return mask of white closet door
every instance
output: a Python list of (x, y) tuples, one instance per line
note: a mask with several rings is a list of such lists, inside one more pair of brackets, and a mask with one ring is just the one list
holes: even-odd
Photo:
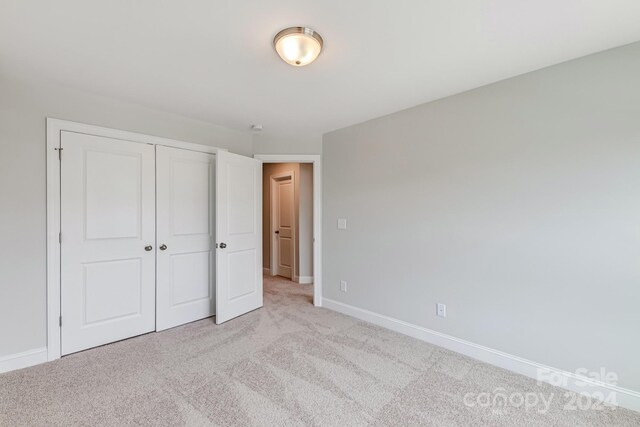
[(216, 296), (216, 324), (221, 323), (263, 306), (262, 258), (262, 161), (225, 152), (218, 152), (217, 157), (216, 184), (216, 238), (219, 246), (216, 251), (217, 265)]
[(168, 147), (156, 146), (157, 217), (157, 307), (156, 330), (162, 330), (214, 315), (214, 294), (213, 283), (215, 278), (213, 253), (214, 231), (214, 178), (215, 172), (214, 155)]
[(61, 165), (61, 307), (62, 318), (61, 341), (63, 355), (152, 331), (155, 327), (155, 198), (154, 147), (150, 145), (64, 131), (60, 134), (63, 153)]

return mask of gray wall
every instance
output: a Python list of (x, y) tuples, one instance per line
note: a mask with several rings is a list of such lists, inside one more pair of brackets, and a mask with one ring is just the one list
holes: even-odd
[[(324, 297), (393, 317), (570, 372), (582, 367), (597, 371), (601, 366), (618, 374), (620, 386), (640, 391), (640, 309), (640, 60), (640, 42), (551, 67), (324, 135), (323, 145)], [(435, 303), (447, 303), (448, 318), (435, 317)], [(348, 230), (336, 230), (337, 217), (348, 218)], [(348, 293), (338, 290), (341, 278), (348, 282)]]
[(2, 241), (0, 248), (0, 357), (46, 346), (46, 252), (45, 241), (46, 219), (45, 120), (47, 116), (64, 119), (227, 148), (233, 152), (248, 155), (252, 153), (252, 134), (238, 132), (203, 122), (49, 84), (37, 84), (0, 74), (0, 234)]

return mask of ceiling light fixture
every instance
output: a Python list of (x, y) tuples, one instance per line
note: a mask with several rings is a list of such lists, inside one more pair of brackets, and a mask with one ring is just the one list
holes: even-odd
[(275, 37), (273, 42), (275, 50), (282, 59), (289, 64), (295, 66), (302, 66), (307, 65), (315, 60), (319, 55), (323, 46), (323, 39), (318, 33), (311, 29), (306, 27), (292, 27), (281, 30)]

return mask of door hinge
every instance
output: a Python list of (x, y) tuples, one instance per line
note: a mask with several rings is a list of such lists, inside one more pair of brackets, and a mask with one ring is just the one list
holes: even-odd
[(62, 316), (59, 316), (59, 325), (61, 328), (62, 324)]
[(61, 161), (62, 152), (63, 148), (61, 147), (59, 148), (54, 148), (57, 152), (58, 150), (59, 157), (59, 161)]

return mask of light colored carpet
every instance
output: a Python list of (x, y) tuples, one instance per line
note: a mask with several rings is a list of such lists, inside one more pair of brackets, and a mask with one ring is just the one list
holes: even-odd
[[(207, 319), (159, 333), (150, 334), (68, 356), (58, 361), (0, 375), (0, 426), (43, 425), (115, 425), (340, 425), (526, 425), (640, 425), (640, 414), (623, 409), (587, 410), (564, 410), (564, 391), (545, 385), (541, 386), (532, 380), (325, 309), (313, 308), (310, 285), (298, 285), (282, 279), (265, 278), (265, 307), (220, 326)], [(542, 406), (528, 410), (512, 405), (494, 408), (464, 405), (465, 395), (497, 391), (505, 393), (554, 393), (555, 397), (547, 413), (538, 413)]]

